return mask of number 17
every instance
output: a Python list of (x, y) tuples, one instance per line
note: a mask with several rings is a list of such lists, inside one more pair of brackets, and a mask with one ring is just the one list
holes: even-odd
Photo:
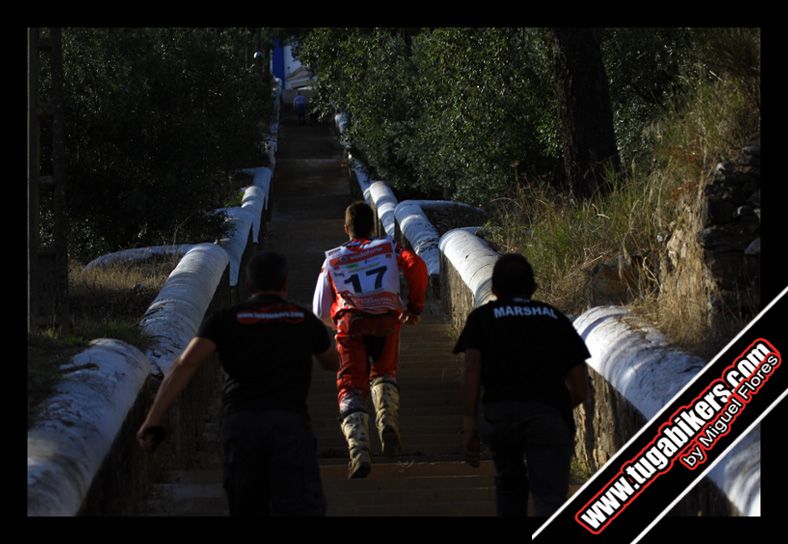
[[(376, 275), (374, 287), (375, 290), (380, 289), (382, 285), (382, 281), (387, 268), (385, 265), (368, 271), (364, 274), (368, 277)], [(352, 283), (355, 293), (360, 293), (363, 291), (358, 274), (357, 273), (350, 276), (344, 283), (347, 284)]]

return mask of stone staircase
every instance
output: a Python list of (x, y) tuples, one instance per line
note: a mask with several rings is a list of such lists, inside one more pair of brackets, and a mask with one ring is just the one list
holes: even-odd
[[(402, 327), (399, 380), (401, 391), (402, 456), (395, 462), (379, 456), (380, 448), (375, 436), (373, 443), (373, 470), (365, 480), (346, 480), (347, 451), (337, 417), (335, 376), (315, 366), (309, 400), (309, 408), (317, 441), (329, 516), (489, 516), (495, 513), (492, 461), (484, 460), (478, 470), (462, 463), (461, 358), (450, 354), (455, 339), (436, 302), (431, 301), (420, 325)], [(279, 155), (273, 183), (273, 211), (265, 236), (265, 248), (283, 252), (290, 265), (289, 298), (309, 307), (324, 251), (347, 240), (342, 229), (345, 206), (352, 201), (335, 136), (327, 125), (296, 125), (285, 108), (282, 118)], [(145, 502), (142, 515), (171, 516), (227, 516), (218, 445), (218, 404), (205, 430), (203, 444), (193, 468), (165, 472)]]

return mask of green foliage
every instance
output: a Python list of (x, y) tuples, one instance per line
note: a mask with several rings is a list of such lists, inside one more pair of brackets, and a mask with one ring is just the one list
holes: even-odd
[(760, 110), (760, 34), (757, 28), (616, 28), (604, 30), (602, 46), (605, 68), (610, 81), (611, 100), (615, 114), (615, 128), (623, 164), (637, 162), (642, 165), (650, 159), (655, 142), (648, 127), (655, 122), (671, 114), (673, 106), (678, 103), (690, 108), (687, 101), (694, 97), (700, 81), (736, 80), (740, 92), (745, 93), (755, 110)]
[[(563, 174), (552, 54), (553, 36), (549, 29), (509, 28), (435, 28), (431, 29), (365, 28), (298, 29), (301, 61), (318, 72), (318, 97), (312, 102), (328, 115), (342, 109), (350, 115), (350, 135), (376, 176), (387, 180), (401, 192), (455, 198), (481, 205), (537, 178), (559, 186)], [(672, 104), (691, 94), (697, 80), (730, 76), (751, 82), (748, 93), (757, 101), (759, 86), (759, 35), (757, 29), (618, 28), (602, 30), (602, 52), (608, 78), (617, 139), (623, 164), (648, 168), (652, 161), (653, 133), (645, 129), (668, 113)]]
[(99, 254), (132, 246), (215, 238), (221, 232), (221, 218), (205, 212), (222, 204), (224, 188), (221, 182), (231, 170), (256, 164), (262, 154), (261, 132), (271, 108), (269, 75), (262, 77), (248, 56), (255, 39), (249, 31), (232, 29), (125, 29), (65, 29), (64, 34), (64, 54), (68, 208), (71, 230), (70, 251), (78, 258), (85, 261)]
[[(349, 114), (351, 138), (375, 174), (393, 184), (402, 198), (415, 194), (460, 199), (486, 208), (493, 220), (483, 230), (502, 250), (523, 252), (532, 260), (540, 280), (540, 296), (571, 312), (585, 309), (587, 272), (602, 260), (625, 254), (640, 255), (648, 279), (655, 285), (666, 241), (688, 208), (682, 196), (698, 196), (716, 162), (730, 157), (760, 132), (760, 34), (758, 29), (725, 28), (614, 28), (601, 31), (601, 51), (608, 79), (618, 147), (625, 169), (612, 178), (612, 190), (579, 203), (561, 189), (562, 165), (553, 62), (553, 33), (548, 29), (493, 28), (371, 29), (329, 29), (302, 34), (301, 61), (315, 69), (319, 78), (317, 103), (327, 115), (343, 110)], [(676, 311), (679, 306), (706, 309), (709, 301), (702, 289), (677, 291), (671, 304), (663, 295), (671, 290), (662, 284), (658, 303), (667, 319), (658, 318), (664, 329), (703, 330), (703, 312)], [(680, 282), (700, 285), (700, 277), (688, 275)]]
[(429, 30), (399, 29), (315, 29), (302, 40), (301, 60), (319, 73), (317, 105), (326, 115), (341, 109), (350, 114), (350, 137), (363, 152), (375, 174), (402, 190), (463, 199), (475, 203), (483, 203), (491, 193), (499, 193), (510, 185), (540, 171), (556, 169), (558, 155), (553, 84), (549, 74), (550, 62), (544, 31), (529, 29), (475, 29), (445, 28)]
[(756, 28), (703, 28), (695, 31), (697, 38), (696, 60), (699, 74), (705, 75), (709, 79), (737, 81), (742, 87), (742, 91), (747, 95), (747, 99), (753, 101), (760, 110), (760, 65), (761, 61), (760, 44), (760, 30)]
[(550, 72), (549, 57), (542, 30), (508, 28), (475, 29), (447, 28), (425, 33), (414, 40), (414, 61), (419, 75), (417, 96), (423, 101), (425, 114), (419, 119), (416, 137), (409, 150), (414, 163), (419, 165), (421, 187), (442, 186), (446, 196), (480, 204), (488, 201), (491, 194), (499, 195), (518, 182), (557, 166), (557, 127), (555, 121), (555, 95)]
[(650, 149), (652, 142), (643, 138), (642, 127), (665, 115), (667, 105), (680, 89), (680, 74), (686, 73), (691, 60), (696, 34), (689, 28), (614, 28), (605, 30), (602, 35), (602, 48), (603, 60), (610, 84), (611, 103), (615, 118), (614, 123), (622, 163), (627, 164), (642, 158)]
[(302, 61), (319, 71), (318, 89), (320, 93), (314, 104), (324, 115), (332, 115), (338, 108), (347, 111), (353, 120), (350, 130), (351, 139), (360, 147), (377, 176), (388, 179), (410, 179), (413, 175), (410, 165), (403, 155), (401, 145), (414, 137), (413, 119), (418, 118), (419, 102), (415, 99), (412, 77), (413, 71), (407, 50), (407, 44), (399, 34), (385, 29), (351, 29), (325, 28), (313, 30), (303, 42), (300, 51)]
[(222, 206), (228, 208), (235, 207), (242, 207), (244, 191), (239, 188), (231, 193), (231, 195), (226, 198)]

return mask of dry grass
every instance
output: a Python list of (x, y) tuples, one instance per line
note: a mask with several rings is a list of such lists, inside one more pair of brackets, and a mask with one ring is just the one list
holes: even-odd
[(667, 250), (674, 255), (661, 277), (660, 290), (653, 305), (656, 310), (654, 319), (662, 331), (680, 346), (705, 356), (714, 354), (732, 334), (746, 324), (747, 316), (731, 316), (727, 330), (714, 329), (710, 324), (709, 302), (716, 292), (717, 288), (703, 262), (703, 251), (698, 242), (698, 235), (703, 227), (700, 219), (703, 190), (712, 178), (716, 164), (733, 156), (760, 131), (760, 110), (753, 100), (750, 86), (734, 81), (724, 80), (713, 84), (699, 84), (698, 90), (686, 113), (675, 112), (670, 123), (665, 123), (663, 132), (657, 140), (656, 156), (666, 165), (654, 175), (669, 176), (680, 183), (671, 195), (670, 204), (674, 207), (673, 230), (683, 232), (683, 244), (668, 244)]
[(654, 241), (669, 220), (663, 216), (662, 196), (666, 190), (662, 183), (665, 179), (653, 179), (651, 183), (634, 182), (619, 176), (615, 181), (613, 189), (609, 194), (596, 196), (590, 200), (578, 201), (542, 183), (533, 183), (529, 187), (520, 189), (514, 198), (501, 201), (496, 215), (500, 222), (492, 231), (494, 240), (502, 251), (520, 251), (533, 263), (539, 287), (537, 296), (571, 314), (579, 314), (590, 305), (588, 283), (589, 272), (599, 263), (623, 254), (640, 255), (646, 268), (642, 277), (647, 278), (655, 276)]
[(156, 256), (143, 261), (138, 261), (131, 263), (120, 263), (110, 266), (86, 271), (80, 264), (71, 265), (69, 276), (69, 298), (76, 329), (83, 330), (86, 326), (92, 328), (92, 321), (108, 322), (117, 321), (132, 323), (136, 325), (163, 285), (172, 270), (177, 264), (180, 258), (176, 256)]
[(86, 271), (80, 263), (72, 263), (69, 272), (69, 301), (71, 320), (70, 330), (45, 329), (36, 334), (28, 335), (28, 425), (30, 425), (40, 403), (48, 397), (61, 375), (59, 367), (73, 356), (85, 349), (90, 340), (98, 338), (111, 338), (124, 341), (144, 351), (150, 344), (150, 339), (139, 329), (139, 322), (147, 309), (156, 296), (180, 258), (167, 256)]
[[(718, 162), (731, 157), (759, 131), (760, 109), (753, 103), (749, 87), (734, 81), (699, 82), (690, 100), (675, 108), (663, 121), (651, 127), (648, 136), (655, 144), (652, 164), (648, 172), (632, 171), (615, 177), (612, 192), (584, 201), (576, 201), (543, 183), (532, 183), (509, 198), (498, 199), (495, 224), (487, 226), (488, 235), (501, 251), (519, 251), (533, 263), (539, 286), (536, 296), (572, 314), (579, 314), (590, 306), (588, 273), (597, 263), (621, 255), (639, 255), (642, 263), (641, 288), (632, 305), (635, 311), (656, 324), (671, 340), (687, 350), (706, 355), (717, 351), (729, 331), (710, 331), (708, 302), (715, 288), (704, 265), (697, 235), (701, 228), (700, 211), (702, 193)], [(684, 244), (668, 243), (675, 231), (684, 232)], [(732, 331), (745, 324), (742, 317), (730, 323)]]

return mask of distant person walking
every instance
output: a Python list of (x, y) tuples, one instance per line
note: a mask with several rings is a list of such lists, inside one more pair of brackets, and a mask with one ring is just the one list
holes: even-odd
[(162, 383), (148, 414), (137, 435), (140, 446), (151, 451), (163, 434), (162, 426), (166, 412), (205, 361), (218, 351), (225, 373), (221, 435), (225, 487), (231, 516), (323, 516), (326, 506), (306, 401), (310, 381), (313, 354), (326, 370), (335, 371), (338, 367), (338, 358), (326, 328), (310, 311), (286, 300), (287, 290), (287, 263), (281, 255), (270, 251), (254, 255), (247, 267), (248, 287), (252, 294), (248, 301), (217, 312), (210, 316), (176, 361)]
[(293, 106), (297, 115), (299, 124), (304, 124), (306, 119), (306, 111), (308, 103), (308, 98), (299, 90), (293, 102)]
[[(572, 410), (585, 400), (587, 392), (587, 373), (585, 361), (591, 354), (569, 320), (556, 308), (530, 298), (536, 288), (532, 267), (521, 254), (508, 254), (500, 257), (493, 269), (492, 289), (497, 299), (471, 311), (453, 353), (465, 352), (464, 404), (465, 460), (470, 465), (478, 468), (480, 460), (480, 434), (492, 452), (496, 473), (495, 479), (497, 512), (499, 516), (526, 516), (529, 490), (533, 493), (535, 516), (550, 516), (566, 500), (575, 430)], [(483, 422), (479, 429), (477, 415), (481, 385), (483, 388)]]

